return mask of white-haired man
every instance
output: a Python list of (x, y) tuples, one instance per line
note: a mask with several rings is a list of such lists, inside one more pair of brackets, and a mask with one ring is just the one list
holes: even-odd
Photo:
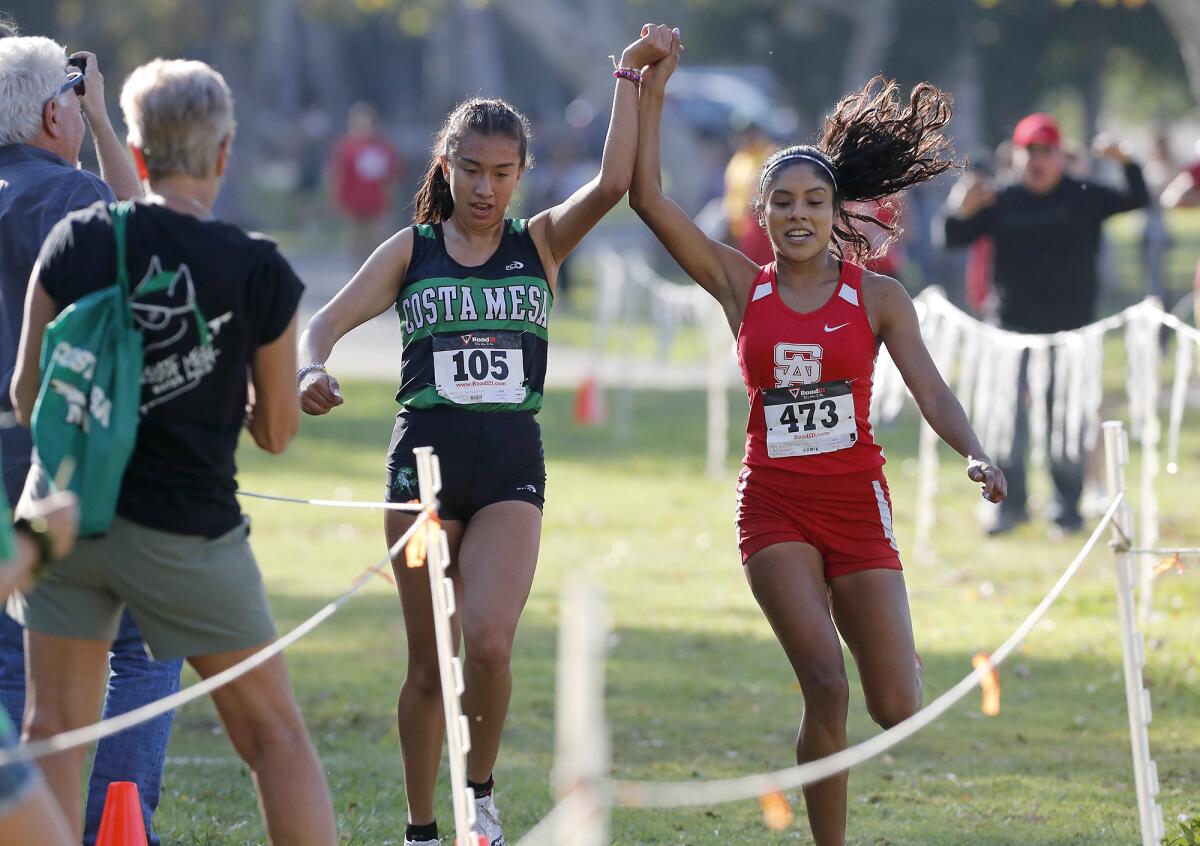
[[(0, 411), (12, 412), (7, 396), (17, 357), (26, 290), (38, 254), (49, 230), (70, 212), (97, 202), (141, 195), (141, 188), (132, 163), (116, 135), (105, 109), (104, 84), (97, 58), (88, 52), (72, 56), (85, 69), (69, 66), (64, 48), (46, 37), (0, 37)], [(108, 783), (118, 779), (138, 782), (147, 826), (156, 807), (171, 719), (169, 715), (100, 743), (89, 784), (84, 843), (94, 844)], [(180, 664), (149, 661), (139, 632), (127, 614), (111, 649), (111, 673), (104, 715), (122, 713), (178, 690)], [(25, 697), (25, 673), (22, 628), (8, 616), (0, 612), (0, 702), (15, 723), (21, 722)], [(16, 504), (29, 469), (32, 444), (28, 428), (0, 425), (0, 454), (3, 458), (3, 481), (10, 501)], [(79, 168), (79, 152), (90, 125), (104, 179)], [(12, 35), (11, 26), (5, 26), (0, 35)]]

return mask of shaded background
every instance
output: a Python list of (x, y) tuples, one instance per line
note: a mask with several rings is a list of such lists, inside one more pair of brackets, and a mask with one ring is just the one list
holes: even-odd
[[(1164, 134), (1179, 168), (1198, 159), (1200, 85), (1200, 3), (1188, 0), (574, 0), (6, 0), (5, 7), (29, 34), (49, 34), (70, 48), (96, 51), (106, 75), (114, 121), (119, 86), (133, 66), (157, 56), (200, 58), (222, 70), (236, 95), (239, 126), (233, 168), (218, 209), (225, 218), (278, 235), (299, 264), (345, 254), (327, 273), (344, 281), (352, 268), (347, 231), (327, 193), (329, 151), (345, 129), (350, 104), (364, 99), (379, 111), (381, 126), (405, 162), (390, 223), (395, 229), (410, 221), (412, 192), (426, 165), (431, 139), (445, 113), (461, 98), (478, 94), (506, 97), (533, 119), (538, 166), (526, 180), (518, 213), (555, 201), (594, 174), (612, 93), (608, 54), (619, 54), (646, 20), (680, 26), (687, 46), (666, 125), (664, 159), (672, 195), (694, 214), (723, 192), (721, 177), (739, 131), (752, 122), (764, 125), (778, 142), (809, 139), (838, 97), (880, 71), (909, 84), (928, 79), (955, 94), (955, 144), (963, 157), (983, 162), (1024, 113), (1043, 108), (1058, 115), (1069, 139), (1082, 147), (1102, 128), (1129, 140), (1145, 160), (1155, 134)], [(913, 289), (937, 282), (954, 294), (961, 286), (961, 256), (944, 256), (929, 231), (950, 179), (912, 196), (906, 212), (908, 270), (903, 279)], [(1168, 274), (1168, 308), (1188, 291), (1200, 241), (1189, 224), (1176, 232)], [(1128, 296), (1111, 298), (1113, 308), (1139, 295), (1135, 234), (1106, 263), (1110, 288), (1128, 288)], [(644, 242), (647, 233), (617, 212), (594, 238)]]

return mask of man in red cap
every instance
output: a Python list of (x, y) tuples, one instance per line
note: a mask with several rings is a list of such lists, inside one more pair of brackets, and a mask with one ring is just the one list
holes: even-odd
[[(967, 246), (981, 237), (990, 237), (994, 244), (994, 289), (998, 298), (997, 312), (1001, 328), (1022, 333), (1049, 333), (1079, 328), (1094, 320), (1099, 291), (1097, 264), (1103, 220), (1115, 214), (1144, 207), (1149, 199), (1140, 165), (1131, 160), (1121, 144), (1100, 137), (1093, 143), (1092, 155), (1116, 161), (1123, 166), (1126, 186), (1120, 189), (1078, 179), (1065, 173), (1066, 159), (1057, 122), (1047, 113), (1034, 113), (1020, 120), (1013, 131), (1013, 173), (1020, 181), (996, 187), (976, 172), (968, 172), (951, 191), (945, 223), (946, 246)], [(1028, 519), (1024, 461), (1029, 439), (1026, 369), (1023, 365), (1012, 456), (1002, 468), (1009, 482), (1009, 493), (989, 531), (994, 534), (1006, 532)], [(1077, 531), (1083, 524), (1078, 508), (1083, 485), (1082, 463), (1057, 457), (1050, 463), (1056, 494), (1055, 522), (1061, 531)], [(1053, 403), (1053, 383), (1047, 401)]]

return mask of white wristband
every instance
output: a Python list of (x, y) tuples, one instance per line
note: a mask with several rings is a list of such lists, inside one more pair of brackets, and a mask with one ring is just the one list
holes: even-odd
[(318, 371), (326, 373), (328, 372), (324, 364), (315, 362), (304, 365), (297, 371), (297, 380), (300, 381), (307, 375), (312, 372)]

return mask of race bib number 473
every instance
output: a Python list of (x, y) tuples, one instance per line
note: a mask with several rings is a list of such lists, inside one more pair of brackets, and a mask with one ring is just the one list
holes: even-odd
[(434, 370), (436, 389), (440, 395), (458, 404), (496, 403), (520, 403), (525, 400), (527, 391), (523, 366), (523, 353), (519, 333), (493, 331), (488, 332), (435, 335), (433, 339)]
[(849, 381), (839, 380), (792, 387), (763, 390), (763, 406), (765, 415), (768, 457), (775, 458), (819, 454), (837, 451), (853, 446), (857, 439), (857, 432), (852, 391)]

